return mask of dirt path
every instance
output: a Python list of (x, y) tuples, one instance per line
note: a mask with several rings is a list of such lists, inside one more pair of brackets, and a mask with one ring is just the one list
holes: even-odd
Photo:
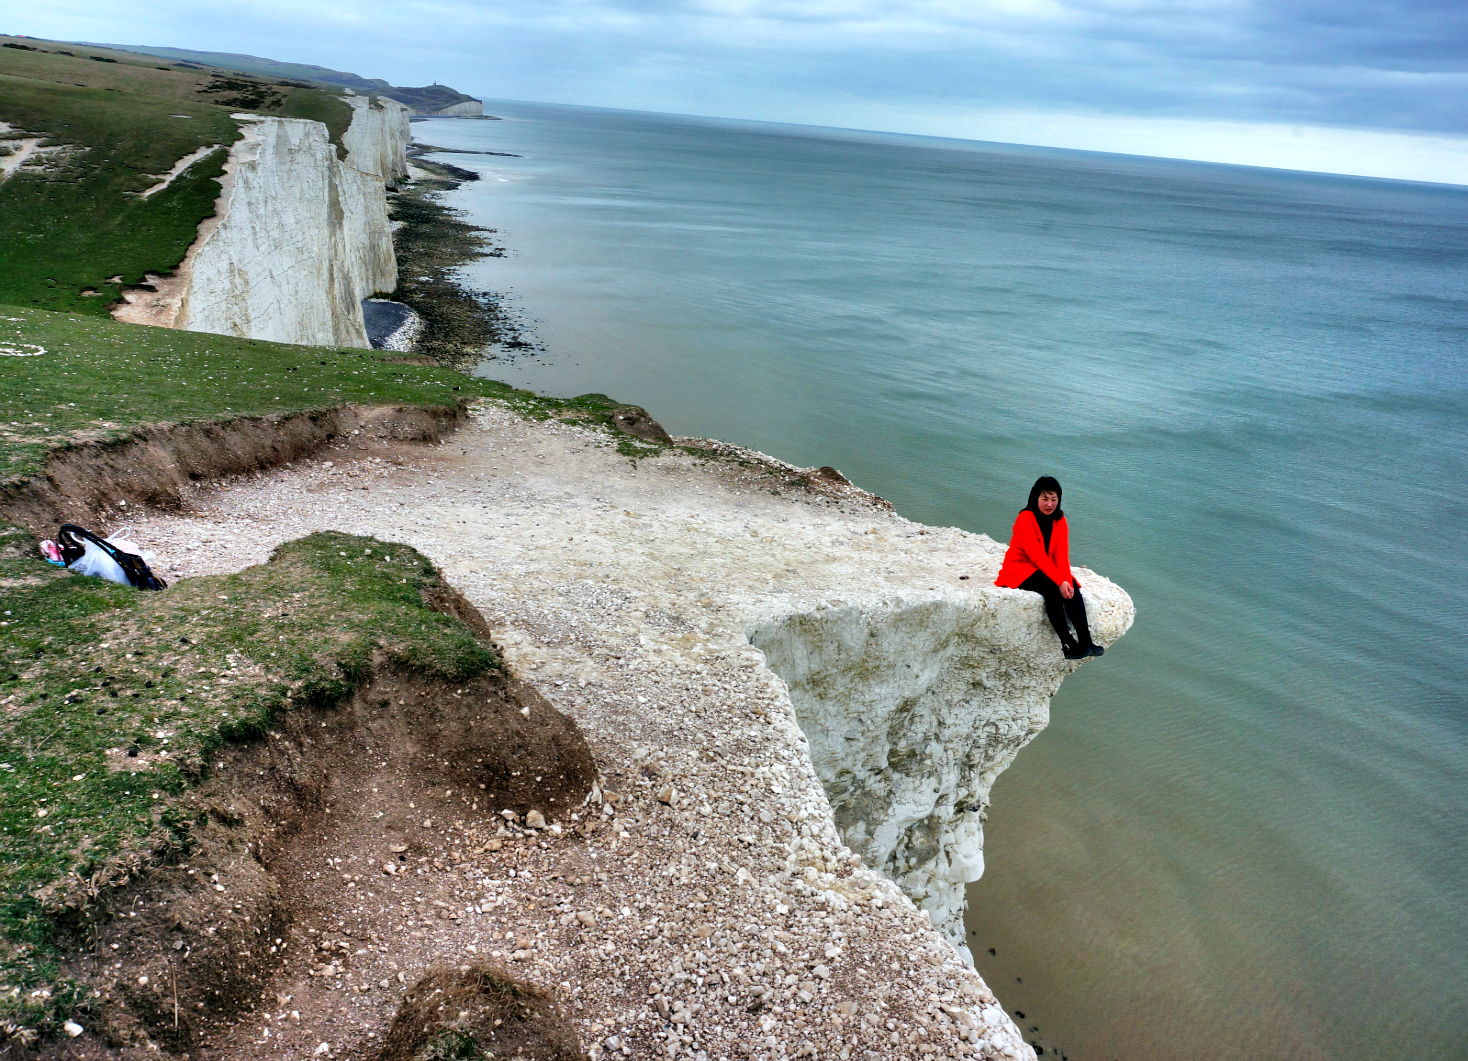
[(292, 929), (287, 962), (254, 1014), (218, 1034), (206, 1056), (294, 1059), (310, 1055), (371, 1059), (404, 990), (427, 965), (491, 956), (560, 994), (594, 1056), (728, 1058), (1032, 1057), (992, 994), (890, 882), (862, 866), (839, 841), (780, 680), (764, 668), (745, 631), (762, 617), (842, 601), (927, 592), (960, 596), (992, 583), (1002, 550), (986, 537), (913, 525), (854, 488), (801, 477), (779, 465), (671, 455), (631, 464), (603, 434), (485, 408), (443, 446), (346, 447), (269, 475), (199, 491), (189, 515), (144, 514), (130, 525), (136, 541), (157, 552), (166, 577), (229, 571), (263, 561), (276, 544), (324, 528), (408, 542), (432, 558), (489, 620), (512, 668), (581, 726), (603, 771), (603, 788), (579, 815), (540, 832), (509, 825), (471, 791), (405, 786), (401, 775), (367, 761), (337, 781), (332, 827), (297, 844), (277, 871), (310, 910)]
[(196, 161), (224, 147), (220, 144), (204, 145), (177, 160), (170, 168), (167, 173), (158, 175), (158, 182), (141, 192), (139, 198), (147, 199), (170, 186), (177, 177)]

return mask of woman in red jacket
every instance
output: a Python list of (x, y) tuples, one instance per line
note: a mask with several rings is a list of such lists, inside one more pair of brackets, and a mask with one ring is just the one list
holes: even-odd
[[(1046, 614), (1059, 637), (1065, 658), (1071, 660), (1103, 655), (1104, 649), (1091, 640), (1080, 584), (1071, 573), (1068, 554), (1068, 526), (1060, 506), (1061, 486), (1052, 476), (1042, 476), (1032, 485), (1027, 506), (1018, 515), (1013, 527), (1010, 543), (995, 585), (1035, 592), (1043, 597)], [(1066, 618), (1076, 629), (1072, 637)]]

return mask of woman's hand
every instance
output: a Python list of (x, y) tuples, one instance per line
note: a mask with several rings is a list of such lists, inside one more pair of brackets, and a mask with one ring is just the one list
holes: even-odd
[(1062, 583), (1059, 588), (1063, 597), (1068, 600), (1073, 599), (1074, 591), (1072, 584), (1068, 581)]

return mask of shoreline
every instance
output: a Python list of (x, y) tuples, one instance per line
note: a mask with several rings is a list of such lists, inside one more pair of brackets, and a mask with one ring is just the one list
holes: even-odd
[(460, 211), (442, 202), (443, 196), (479, 176), (470, 171), (424, 158), (429, 149), (411, 141), (408, 148), (409, 179), (388, 190), (388, 205), (400, 284), (390, 298), (417, 314), (421, 322), (409, 353), (466, 373), (490, 355), (485, 352), (493, 345), (526, 352), (537, 348), (505, 305), (504, 295), (471, 289), (454, 274), (458, 267), (483, 257), (501, 256), (505, 251), (492, 240), (496, 232), (465, 221)]

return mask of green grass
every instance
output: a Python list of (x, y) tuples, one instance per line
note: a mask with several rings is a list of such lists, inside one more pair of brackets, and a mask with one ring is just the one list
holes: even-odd
[(206, 144), (231, 145), (239, 136), (237, 125), (220, 107), (171, 99), (0, 76), (0, 118), (33, 135), (46, 135), (45, 145), (68, 145), (69, 151), (53, 157), (47, 173), (20, 172), (0, 184), (0, 301), (102, 316), (121, 291), (114, 275), (126, 284), (140, 283), (147, 272), (167, 273), (177, 266), (194, 239), (199, 222), (213, 213), (225, 151), (193, 165), (167, 188), (145, 200), (139, 196), (179, 159)]
[[(203, 421), (331, 408), (349, 403), (445, 406), (470, 396), (515, 394), (502, 384), (471, 378), (443, 368), (391, 363), (388, 352), (307, 347), (136, 325), (0, 305), (0, 480), (20, 478), (38, 473), (49, 449), (88, 439), (118, 437), (143, 424)], [(4, 356), (7, 350), (29, 353), (43, 348), (39, 356)]]
[[(159, 70), (155, 61), (127, 52), (41, 40), (0, 36), (0, 73), (28, 79), (108, 90), (116, 90), (197, 102), (199, 89), (214, 78), (215, 71)], [(91, 61), (92, 55), (115, 61), (109, 62)]]
[(146, 593), (57, 569), (39, 560), (0, 560), (0, 578), (6, 586), (0, 624), (0, 840), (7, 852), (0, 864), (0, 1026), (50, 1034), (82, 1004), (86, 990), (56, 977), (63, 945), (57, 920), (89, 889), (114, 877), (123, 860), (146, 863), (187, 853), (192, 820), (178, 798), (205, 776), (210, 753), (220, 745), (259, 737), (281, 712), (303, 706), (331, 706), (344, 702), (368, 675), (375, 655), (426, 678), (455, 683), (500, 667), (499, 660), (461, 622), (431, 610), (422, 602), (443, 585), (430, 562), (410, 547), (326, 532), (283, 545), (270, 562), (229, 576), (183, 579), (164, 593)]
[(341, 98), (328, 92), (314, 89), (292, 88), (286, 92), (284, 101), (279, 108), (268, 112), (283, 117), (300, 118), (318, 121), (326, 126), (332, 143), (341, 146), (343, 136), (352, 121), (353, 109)]
[(660, 456), (678, 450), (702, 460), (710, 459), (707, 451), (644, 440), (618, 431), (613, 425), (612, 412), (622, 404), (602, 393), (590, 393), (570, 398), (557, 398), (520, 390), (492, 381), (480, 381), (490, 388), (485, 394), (490, 399), (531, 419), (542, 420), (553, 419), (586, 427), (601, 428), (610, 434), (618, 452), (635, 463), (637, 459)]

